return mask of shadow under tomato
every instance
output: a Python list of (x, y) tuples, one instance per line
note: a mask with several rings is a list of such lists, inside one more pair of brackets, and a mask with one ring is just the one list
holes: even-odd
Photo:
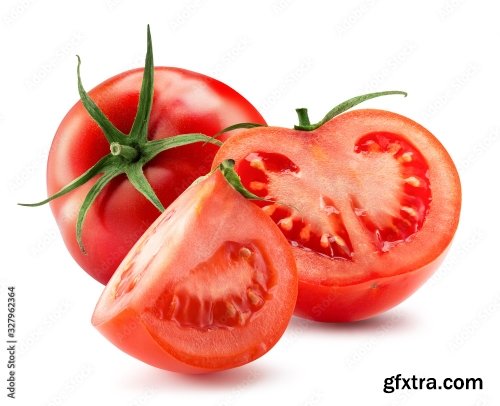
[(419, 319), (413, 314), (399, 309), (388, 312), (381, 315), (364, 320), (352, 322), (334, 323), (317, 322), (297, 317), (293, 317), (288, 328), (292, 331), (309, 331), (315, 333), (323, 333), (334, 334), (338, 333), (343, 334), (370, 334), (384, 330), (397, 332), (400, 331), (408, 331), (414, 329), (419, 323)]
[(137, 368), (137, 372), (124, 377), (124, 384), (128, 387), (134, 387), (139, 388), (150, 387), (180, 390), (191, 390), (195, 387), (217, 391), (225, 391), (233, 389), (236, 387), (250, 387), (257, 385), (263, 381), (267, 382), (275, 376), (280, 376), (267, 365), (261, 365), (253, 363), (241, 367), (212, 373), (192, 375), (165, 371), (153, 367), (143, 366)]
[(233, 388), (239, 386), (252, 386), (262, 381), (267, 381), (270, 377), (272, 375), (268, 368), (261, 367), (258, 365), (253, 364), (233, 369), (218, 372), (198, 375), (175, 374), (175, 379), (179, 382), (187, 384), (192, 387), (193, 384), (198, 386), (225, 389)]

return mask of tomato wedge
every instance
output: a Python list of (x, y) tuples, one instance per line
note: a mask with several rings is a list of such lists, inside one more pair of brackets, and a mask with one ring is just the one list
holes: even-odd
[(229, 157), (236, 161), (236, 169), (246, 187), (252, 192), (269, 200), (286, 203), (257, 202), (279, 226), (293, 248), (299, 274), (299, 291), (296, 314), (313, 320), (338, 322), (365, 319), (393, 307), (414, 292), (435, 270), (443, 258), (458, 225), (461, 202), (461, 191), (458, 173), (447, 151), (432, 134), (416, 122), (392, 112), (363, 109), (341, 114), (310, 131), (272, 127), (261, 127), (246, 130), (225, 142), (215, 157), (214, 165)]
[(120, 349), (145, 362), (160, 368), (187, 373), (202, 373), (240, 366), (262, 356), (276, 343), (283, 333), (292, 315), (296, 301), (298, 281), (295, 262), (289, 244), (275, 225), (261, 210), (242, 196), (228, 184), (221, 172), (217, 171), (189, 188), (156, 220), (134, 246), (114, 274), (98, 302), (92, 320), (95, 327)]

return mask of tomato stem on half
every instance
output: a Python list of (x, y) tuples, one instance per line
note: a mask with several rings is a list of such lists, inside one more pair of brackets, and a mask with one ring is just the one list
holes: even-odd
[(296, 111), (298, 116), (299, 122), (299, 126), (303, 127), (307, 127), (311, 126), (307, 108), (297, 108)]
[(378, 92), (366, 94), (354, 97), (343, 102), (336, 106), (327, 113), (324, 118), (315, 124), (311, 124), (309, 118), (308, 113), (306, 108), (300, 108), (296, 109), (299, 121), (299, 124), (294, 126), (294, 130), (308, 131), (312, 131), (318, 128), (336, 116), (367, 100), (388, 95), (402, 95), (406, 98), (407, 93), (403, 91), (384, 91), (382, 92)]
[[(311, 124), (309, 117), (307, 108), (297, 108), (296, 110), (300, 124), (294, 126), (294, 130), (308, 131), (312, 131), (318, 128), (336, 116), (367, 100), (388, 95), (402, 95), (406, 97), (407, 93), (403, 91), (384, 91), (382, 92), (378, 92), (366, 94), (354, 97), (343, 102), (336, 106), (327, 113), (322, 120), (314, 124)], [(222, 130), (213, 137), (216, 137), (222, 133), (238, 129), (247, 129), (257, 127), (265, 126), (265, 125), (254, 123), (241, 123), (235, 124)]]

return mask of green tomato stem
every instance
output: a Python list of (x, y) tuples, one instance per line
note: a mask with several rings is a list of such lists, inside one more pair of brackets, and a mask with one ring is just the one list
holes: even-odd
[(112, 142), (110, 145), (110, 151), (113, 156), (120, 156), (126, 160), (128, 162), (133, 162), (138, 158), (139, 154), (136, 148), (135, 148), (131, 146), (121, 144), (117, 142)]
[(366, 94), (352, 98), (343, 102), (336, 106), (327, 113), (324, 118), (315, 124), (311, 124), (308, 115), (306, 108), (300, 108), (296, 109), (297, 115), (298, 113), (299, 124), (294, 126), (294, 130), (307, 131), (312, 131), (320, 127), (333, 118), (359, 104), (365, 101), (382, 96), (393, 95), (402, 95), (406, 97), (408, 93), (401, 91), (385, 91), (383, 92), (378, 92)]
[(298, 116), (299, 122), (299, 126), (303, 127), (307, 127), (311, 125), (309, 117), (307, 108), (297, 108), (296, 111)]

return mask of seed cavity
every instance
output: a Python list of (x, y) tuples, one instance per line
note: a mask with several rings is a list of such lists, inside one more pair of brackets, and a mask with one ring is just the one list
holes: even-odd
[[(400, 207), (388, 204), (389, 209), (384, 211), (384, 196), (381, 196), (380, 208), (372, 204), (369, 212), (364, 209), (364, 204), (353, 197), (351, 202), (353, 210), (359, 220), (371, 234), (374, 245), (382, 252), (388, 252), (394, 247), (408, 239), (420, 229), (424, 222), (432, 200), (431, 186), (429, 180), (427, 162), (421, 154), (413, 145), (396, 134), (379, 132), (368, 134), (359, 139), (354, 148), (354, 152), (368, 154), (376, 152), (378, 154), (389, 154), (397, 161), (402, 184), (399, 195), (393, 196), (391, 202), (394, 203), (394, 197), (399, 198)], [(378, 150), (373, 144), (379, 145)]]
[(251, 243), (244, 244), (232, 241), (225, 241), (212, 256), (189, 271), (170, 291), (166, 290), (148, 310), (157, 318), (164, 321), (171, 321), (182, 327), (188, 327), (201, 330), (230, 329), (247, 324), (251, 317), (263, 307), (266, 301), (272, 297), (272, 288), (275, 283), (273, 270), (267, 268), (262, 253), (255, 244)]

